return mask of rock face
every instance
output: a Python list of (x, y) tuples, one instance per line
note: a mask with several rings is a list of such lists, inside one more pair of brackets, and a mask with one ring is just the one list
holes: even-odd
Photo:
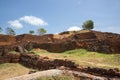
[(57, 35), (49, 34), (41, 36), (39, 36), (27, 34), (20, 35), (16, 36), (0, 35), (0, 55), (4, 55), (7, 51), (11, 51), (16, 50), (21, 52), (21, 53), (25, 52), (23, 50), (24, 48), (28, 50), (30, 50), (34, 48), (39, 48), (47, 50), (51, 52), (61, 52), (74, 49), (82, 48), (86, 49), (90, 51), (94, 51), (108, 53), (120, 53), (120, 34), (109, 33), (103, 32), (92, 31), (88, 31), (86, 32), (73, 32), (71, 35), (71, 32), (64, 32)]

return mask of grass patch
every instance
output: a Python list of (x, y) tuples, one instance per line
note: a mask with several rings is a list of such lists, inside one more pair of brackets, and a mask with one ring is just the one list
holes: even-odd
[(95, 67), (106, 68), (119, 68), (120, 70), (120, 54), (108, 54), (95, 52), (91, 52), (84, 49), (76, 49), (74, 50), (66, 51), (62, 53), (53, 53), (43, 50), (38, 50), (37, 52), (34, 50), (35, 53), (41, 56), (45, 56), (55, 59), (55, 58), (60, 59), (67, 59), (71, 60), (75, 62), (83, 67), (89, 67), (87, 66), (91, 67)]
[(32, 52), (36, 54), (40, 54), (51, 53), (47, 51), (42, 49), (36, 48), (37, 49), (33, 49), (29, 52)]
[(13, 51), (9, 51), (9, 53), (16, 54), (21, 54), (19, 52)]
[(80, 30), (78, 31), (69, 31), (69, 34), (73, 34), (84, 33), (90, 32), (90, 30)]

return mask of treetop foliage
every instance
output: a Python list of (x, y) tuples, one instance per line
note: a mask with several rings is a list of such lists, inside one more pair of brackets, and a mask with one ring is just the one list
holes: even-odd
[(84, 22), (82, 26), (82, 28), (86, 30), (87, 28), (89, 30), (94, 28), (94, 22), (92, 20), (88, 20)]
[(47, 31), (43, 28), (39, 28), (38, 30), (38, 34), (41, 35), (45, 34)]

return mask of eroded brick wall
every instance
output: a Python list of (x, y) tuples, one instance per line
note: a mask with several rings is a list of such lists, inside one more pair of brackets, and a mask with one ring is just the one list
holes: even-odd
[[(106, 53), (120, 53), (120, 34), (106, 33), (94, 31), (88, 31), (90, 32), (82, 33), (78, 33), (70, 35), (68, 34), (70, 33), (63, 33), (59, 35), (58, 36), (57, 34), (58, 38), (54, 38), (54, 35), (50, 34), (41, 36), (31, 35), (29, 34), (19, 35), (15, 37), (13, 36), (4, 35), (0, 35), (0, 55), (3, 55), (4, 53), (4, 51), (8, 50), (8, 51), (12, 50), (16, 50), (17, 47), (20, 46), (25, 49), (30, 50), (34, 48), (39, 48), (47, 50), (51, 52), (63, 52), (69, 50), (82, 48), (86, 49), (90, 51), (94, 51)], [(65, 34), (69, 35), (68, 37), (64, 37), (64, 35), (67, 35)]]
[(37, 55), (33, 54), (22, 54), (20, 58), (20, 63), (21, 63), (26, 66), (28, 67), (40, 69), (41, 70), (54, 69), (58, 67), (63, 66), (71, 68), (77, 68), (77, 65), (73, 62), (68, 60), (56, 59), (50, 59), (47, 57), (41, 57)]
[(1, 56), (0, 57), (0, 64), (3, 63), (18, 63), (20, 59), (20, 55), (21, 56), (18, 52), (18, 54), (10, 53), (5, 54), (7, 55)]

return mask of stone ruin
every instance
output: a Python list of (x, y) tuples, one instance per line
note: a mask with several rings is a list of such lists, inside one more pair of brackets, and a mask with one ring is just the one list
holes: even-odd
[[(94, 68), (78, 69), (76, 64), (74, 62), (67, 60), (54, 59), (50, 59), (46, 57), (41, 57), (37, 55), (29, 53), (28, 55), (25, 51), (26, 48), (29, 51), (35, 48), (45, 49), (46, 50), (52, 52), (63, 52), (69, 50), (77, 49), (82, 48), (86, 49), (90, 51), (94, 51), (106, 53), (120, 53), (120, 34), (108, 33), (99, 32), (95, 31), (87, 31), (89, 32), (81, 33), (76, 33), (72, 34), (69, 32), (67, 32), (61, 33), (57, 35), (49, 34), (41, 36), (26, 34), (16, 36), (4, 35), (0, 34), (0, 64), (8, 62), (9, 63), (20, 63), (28, 67), (35, 68), (42, 70), (53, 69), (63, 66), (64, 66), (72, 70), (82, 71), (85, 72), (97, 75), (101, 75), (101, 76), (105, 75), (110, 76), (115, 76), (120, 77), (120, 71), (115, 69), (116, 70), (109, 70)], [(18, 54), (10, 53), (10, 51), (15, 51), (19, 53), (16, 53)]]
[(70, 70), (79, 72), (83, 72), (98, 76), (110, 77), (111, 78), (113, 77), (120, 78), (120, 73), (119, 69), (115, 68), (116, 69), (110, 69), (106, 70), (108, 69), (96, 68), (89, 68), (91, 67), (86, 68), (82, 68), (82, 66), (80, 69), (79, 65), (75, 64), (73, 61), (60, 59), (51, 59), (47, 57), (42, 57), (38, 55), (36, 55), (32, 53), (26, 53), (22, 54), (16, 53), (18, 54), (9, 53), (5, 55), (1, 58), (0, 59), (0, 64), (3, 63), (20, 63), (25, 66), (31, 68), (41, 70), (57, 69), (66, 70)]

